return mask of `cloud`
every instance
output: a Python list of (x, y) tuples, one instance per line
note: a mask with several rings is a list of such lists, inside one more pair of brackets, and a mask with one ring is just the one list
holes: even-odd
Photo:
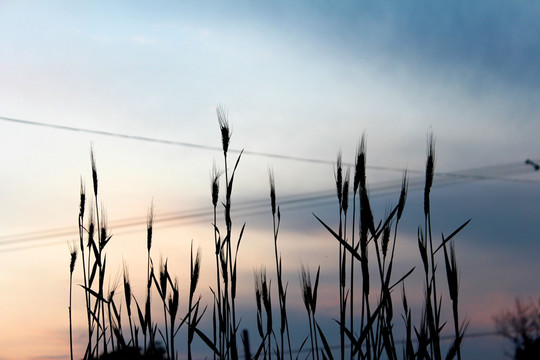
[(478, 77), (484, 80), (492, 77), (498, 81), (530, 88), (537, 88), (540, 76), (535, 61), (540, 53), (540, 45), (536, 39), (536, 35), (540, 29), (540, 25), (537, 21), (540, 9), (537, 5), (509, 2), (502, 5), (483, 1), (473, 4), (463, 2), (437, 3), (430, 6), (422, 6), (418, 3), (407, 3), (393, 10), (400, 13), (391, 17), (391, 21), (386, 24), (392, 29), (382, 41), (386, 43), (391, 52), (404, 54), (411, 61), (429, 65), (438, 71), (444, 68), (451, 71), (468, 72), (469, 76)]

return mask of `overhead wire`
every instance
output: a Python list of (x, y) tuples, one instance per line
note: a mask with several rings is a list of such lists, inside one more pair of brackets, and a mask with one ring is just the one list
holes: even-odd
[[(13, 243), (31, 241), (42, 238), (41, 239), (68, 235), (73, 233), (73, 227), (65, 227), (63, 228), (51, 229), (4, 236), (0, 236), (0, 245), (5, 245)], [(281, 205), (290, 209), (293, 204), (301, 205), (293, 208), (305, 207), (309, 204), (315, 202), (319, 203), (329, 201), (335, 197), (334, 191), (330, 190), (318, 191), (286, 196), (281, 198)], [(180, 220), (188, 220), (192, 219), (196, 221), (200, 218), (206, 218), (212, 215), (212, 210), (205, 208), (199, 208), (185, 211), (179, 211), (162, 213), (160, 217), (155, 219), (155, 223), (161, 223)], [(372, 196), (383, 195), (398, 188), (401, 184), (401, 180), (394, 180), (392, 181), (382, 182), (370, 187), (370, 192)], [(240, 201), (235, 204), (237, 209), (241, 210), (256, 209), (267, 205), (267, 199), (256, 199)], [(122, 228), (131, 227), (144, 224), (146, 220), (143, 216), (116, 220), (112, 225), (115, 228)], [(418, 177), (409, 180), (409, 189), (414, 190), (419, 187), (423, 186), (423, 178)], [(457, 180), (455, 178), (445, 179), (437, 174), (436, 186), (442, 186), (451, 184)], [(478, 176), (470, 178), (462, 174), (457, 179), (480, 180), (486, 180), (485, 176)]]
[[(0, 236), (0, 252), (26, 249), (43, 246), (44, 240), (77, 235), (73, 226), (4, 236)], [(162, 224), (161, 228), (183, 225), (208, 222), (212, 221), (213, 210), (209, 207), (188, 210), (162, 213), (154, 219), (154, 224)], [(334, 199), (336, 194), (331, 190), (318, 191), (285, 196), (281, 197), (279, 202), (282, 209), (295, 210), (309, 207), (329, 205)], [(442, 175), (436, 174), (435, 187), (449, 186), (458, 182), (489, 180), (513, 180), (505, 178), (502, 179), (484, 176), (477, 168), (461, 171), (458, 176), (449, 176), (447, 172)], [(255, 199), (237, 202), (232, 215), (250, 217), (266, 213), (269, 199)], [(375, 197), (387, 195), (399, 188), (401, 184), (401, 179), (377, 183), (370, 187), (370, 196)], [(116, 230), (145, 225), (147, 221), (145, 217), (133, 217), (112, 222), (110, 227)], [(423, 186), (424, 179), (418, 176), (409, 180), (409, 191), (420, 190)], [(522, 165), (519, 171), (513, 169), (514, 175), (531, 171), (531, 169)], [(500, 168), (514, 168), (517, 164), (506, 164)], [(32, 244), (25, 246), (13, 246), (39, 241), (39, 244)], [(496, 174), (493, 167), (489, 167), (490, 174)], [(45, 243), (51, 245), (59, 243), (59, 241)], [(122, 235), (133, 231), (122, 231)], [(468, 176), (469, 172), (477, 175)]]
[[(53, 129), (115, 137), (139, 141), (159, 143), (169, 145), (195, 148), (198, 149), (216, 151), (222, 151), (221, 147), (212, 146), (196, 143), (177, 141), (122, 133), (69, 126), (6, 117), (0, 115), (0, 121), (3, 121), (27, 125), (51, 128)], [(495, 172), (500, 176), (507, 174), (513, 174), (523, 163), (512, 163), (507, 164), (476, 168), (459, 172), (438, 173), (439, 176), (464, 177), (482, 179), (497, 179), (489, 172)], [(334, 161), (266, 152), (255, 151), (247, 149), (238, 150), (230, 148), (229, 152), (258, 156), (311, 163), (335, 165)], [(401, 172), (404, 170), (400, 168), (372, 165), (366, 165), (368, 169), (396, 172)], [(414, 173), (423, 174), (423, 170), (408, 169), (408, 173)], [(524, 164), (534, 164), (540, 162), (540, 160), (536, 160), (532, 161), (527, 159)], [(349, 166), (353, 166), (354, 164), (344, 162), (343, 165)], [(509, 179), (499, 178), (499, 180), (512, 181)], [(505, 173), (502, 172), (503, 168), (507, 169)], [(483, 174), (475, 174), (475, 172), (480, 172)], [(523, 180), (514, 179), (522, 182)]]
[[(509, 178), (509, 174), (513, 176), (522, 173), (531, 172), (531, 168), (523, 165), (530, 164), (532, 160), (526, 160), (525, 163), (521, 162), (474, 168), (455, 172), (435, 172), (437, 186), (445, 186), (460, 181), (496, 180), (503, 181), (540, 184), (540, 182), (533, 180)], [(222, 148), (191, 143), (175, 141), (88, 129), (17, 119), (0, 116), (0, 120), (29, 125), (47, 127), (55, 129), (82, 132), (100, 135), (117, 137), (141, 141), (156, 142), (171, 145), (184, 146), (221, 152)], [(1, 249), (16, 244), (32, 242), (72, 235), (74, 234), (73, 227), (63, 227), (54, 229), (42, 230), (12, 235), (0, 236), (0, 252), (19, 249), (20, 247)], [(333, 191), (322, 191), (312, 192), (288, 196), (281, 199), (281, 205), (286, 208), (295, 209), (304, 208), (315, 204), (323, 205), (328, 203), (335, 195)], [(213, 211), (203, 208), (177, 212), (168, 212), (155, 219), (156, 223), (184, 222), (189, 221), (197, 223), (203, 221), (208, 221)], [(330, 161), (253, 151), (243, 150), (244, 154), (323, 164), (335, 164)], [(369, 191), (375, 196), (384, 194), (394, 190), (401, 185), (401, 179), (374, 184)], [(255, 199), (237, 203), (237, 212), (250, 210), (249, 215), (259, 213), (254, 211), (266, 206), (268, 201), (263, 199)], [(138, 217), (118, 220), (113, 223), (113, 228), (128, 228), (144, 224), (147, 219)], [(409, 180), (409, 188), (411, 189), (423, 186), (423, 178), (419, 176)], [(366, 166), (371, 169), (402, 172), (402, 169), (379, 166)], [(418, 170), (406, 170), (410, 173), (423, 173)], [(235, 152), (240, 152), (240, 150), (229, 150)]]
[[(85, 133), (113, 137), (170, 145), (194, 148), (199, 149), (217, 151), (222, 151), (222, 148), (218, 147), (194, 143), (169, 140), (114, 132), (82, 128), (69, 126), (46, 123), (0, 116), (0, 121), (36, 126), (68, 131)], [(326, 164), (333, 164), (333, 161), (287, 155), (249, 150), (242, 150), (230, 148), (228, 152), (237, 153), (243, 152), (243, 154), (286, 160), (300, 161), (309, 163)], [(402, 171), (401, 169), (373, 166), (370, 168), (375, 169), (389, 171)]]

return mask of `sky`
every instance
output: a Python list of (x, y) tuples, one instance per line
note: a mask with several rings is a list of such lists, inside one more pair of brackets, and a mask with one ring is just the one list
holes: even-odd
[[(152, 203), (156, 213), (154, 258), (166, 257), (182, 282), (187, 280), (190, 243), (202, 248), (203, 259), (201, 295), (207, 301), (213, 284), (212, 217), (189, 214), (211, 211), (210, 176), (213, 165), (224, 168), (216, 106), (225, 107), (232, 129), (231, 149), (244, 150), (236, 176), (233, 203), (239, 207), (233, 220), (237, 229), (246, 221), (245, 238), (240, 250), (240, 306), (247, 311), (243, 326), (254, 330), (254, 268), (275, 266), (267, 254), (273, 250), (268, 178), (268, 169), (274, 171), (278, 203), (283, 202), (280, 242), (286, 278), (290, 281), (291, 317), (306, 322), (299, 298), (298, 272), (301, 262), (314, 270), (321, 265), (321, 317), (335, 318), (337, 243), (313, 217), (313, 213), (336, 227), (338, 214), (333, 165), (340, 150), (345, 163), (352, 164), (363, 133), (367, 140), (368, 183), (376, 219), (397, 201), (403, 169), (409, 169), (410, 189), (398, 245), (397, 267), (404, 272), (421, 264), (416, 245), (417, 227), (423, 223), (422, 189), (428, 133), (436, 138), (436, 174), (432, 197), (434, 234), (448, 234), (468, 219), (473, 219), (456, 240), (461, 291), (461, 313), (470, 318), (470, 334), (494, 332), (493, 316), (512, 305), (515, 298), (538, 299), (540, 194), (540, 174), (524, 160), (539, 162), (540, 106), (540, 3), (518, 1), (434, 2), (410, 1), (353, 2), (293, 1), (143, 1), (71, 2), (0, 1), (0, 332), (0, 359), (68, 359), (69, 244), (77, 239), (77, 219), (81, 181), (91, 193), (90, 149), (94, 151), (100, 183), (100, 206), (105, 209), (113, 237), (109, 250), (111, 285), (127, 263), (134, 282), (143, 281), (145, 265), (145, 220)], [(511, 344), (498, 336), (468, 337), (463, 347), (468, 358), (503, 359)], [(81, 357), (85, 327), (82, 289), (75, 287), (73, 302), (76, 351)], [(422, 297), (422, 279), (414, 274), (406, 284), (412, 302)], [(80, 263), (74, 276), (74, 284), (82, 283)], [(313, 199), (309, 202), (287, 202), (302, 196)]]

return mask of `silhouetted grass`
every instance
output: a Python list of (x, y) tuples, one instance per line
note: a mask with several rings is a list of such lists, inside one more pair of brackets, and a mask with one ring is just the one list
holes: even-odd
[[(279, 308), (275, 318), (272, 306), (272, 275), (268, 276), (264, 267), (255, 271), (256, 328), (260, 339), (253, 358), (298, 359), (305, 346), (309, 347), (311, 359), (398, 359), (400, 354), (403, 359), (461, 359), (461, 346), (468, 323), (459, 319), (459, 294), (457, 262), (453, 239), (469, 222), (464, 223), (437, 245), (432, 237), (430, 199), (435, 170), (435, 148), (433, 136), (429, 134), (424, 195), (424, 225), (418, 229), (418, 246), (424, 281), (424, 302), (419, 323), (415, 326), (405, 291), (406, 281), (415, 268), (399, 274), (393, 274), (398, 228), (407, 200), (408, 177), (405, 170), (398, 199), (381, 220), (376, 221), (372, 212), (366, 176), (366, 141), (363, 135), (357, 150), (352, 184), (350, 170), (344, 167), (340, 153), (334, 171), (338, 210), (338, 229), (333, 229), (319, 217), (314, 215), (337, 243), (339, 305), (335, 328), (323, 329), (316, 316), (320, 270), (318, 266), (313, 283), (308, 267), (300, 265), (300, 292), (306, 311), (309, 328), (300, 336), (301, 346), (293, 355), (287, 309), (288, 281), (284, 279), (278, 242), (281, 214), (277, 199), (274, 173), (270, 171), (269, 175), (276, 285)], [(93, 150), (91, 156), (93, 191), (92, 203), (88, 206), (85, 191), (81, 184), (79, 215), (78, 219), (82, 274), (88, 336), (83, 359), (118, 358), (123, 355), (132, 358), (158, 358), (177, 359), (180, 353), (186, 353), (188, 359), (192, 359), (192, 344), (196, 335), (208, 348), (208, 355), (218, 359), (239, 359), (239, 323), (236, 311), (238, 253), (246, 224), (241, 226), (237, 236), (233, 236), (232, 197), (234, 180), (242, 155), (238, 155), (232, 167), (228, 156), (232, 133), (224, 107), (218, 107), (217, 114), (223, 149), (223, 172), (214, 164), (210, 181), (213, 212), (214, 252), (216, 273), (215, 284), (210, 286), (212, 297), (212, 333), (207, 335), (199, 325), (206, 312), (201, 303), (201, 295), (197, 295), (201, 260), (200, 248), (195, 252), (191, 243), (189, 278), (185, 314), (181, 310), (180, 288), (177, 278), (170, 275), (167, 258), (157, 268), (153, 263), (152, 252), (154, 212), (152, 204), (148, 213), (146, 245), (147, 252), (146, 297), (141, 303), (133, 294), (126, 263), (123, 270), (123, 298), (118, 302), (119, 282), (110, 284), (108, 292), (104, 291), (107, 262), (106, 246), (111, 240), (106, 224), (103, 209), (99, 207), (98, 176)], [(441, 318), (440, 267), (436, 256), (443, 256), (452, 314), (454, 340), (445, 351), (441, 345), (441, 333), (449, 322)], [(394, 320), (395, 314), (392, 293), (399, 286), (402, 290), (402, 300), (405, 342), (400, 350), (396, 344)], [(72, 280), (77, 252), (70, 249), (70, 350), (73, 359), (71, 303)], [(224, 181), (223, 207), (224, 229), (217, 226), (217, 212), (220, 202), (220, 185)], [(339, 333), (339, 352), (334, 355), (327, 336), (327, 331)], [(163, 316), (152, 314), (151, 298), (156, 291), (163, 310)], [(187, 328), (185, 347), (178, 348), (175, 338), (184, 324)], [(242, 337), (246, 354), (250, 353), (248, 337), (245, 333)], [(132, 313), (134, 301), (137, 314)]]

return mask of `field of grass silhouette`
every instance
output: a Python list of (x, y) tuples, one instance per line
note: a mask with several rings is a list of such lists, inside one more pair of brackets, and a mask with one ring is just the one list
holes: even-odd
[[(458, 306), (459, 284), (454, 238), (471, 220), (466, 221), (440, 240), (432, 236), (430, 198), (435, 172), (435, 138), (430, 134), (428, 138), (423, 223), (418, 230), (418, 246), (424, 294), (421, 313), (413, 315), (405, 293), (405, 284), (416, 267), (397, 270), (393, 267), (399, 225), (407, 197), (408, 179), (406, 170), (396, 202), (380, 220), (374, 219), (366, 177), (366, 142), (363, 136), (357, 151), (354, 167), (349, 170), (339, 155), (334, 172), (338, 210), (333, 223), (313, 214), (335, 243), (339, 280), (335, 296), (340, 302), (335, 327), (322, 327), (320, 312), (316, 314), (321, 266), (312, 274), (307, 266), (301, 265), (300, 290), (307, 311), (307, 321), (292, 340), (289, 332), (287, 298), (290, 280), (284, 278), (282, 260), (278, 242), (281, 214), (274, 173), (270, 170), (270, 210), (273, 234), (267, 240), (273, 243), (275, 273), (271, 274), (263, 267), (255, 272), (255, 295), (257, 311), (253, 359), (274, 357), (278, 360), (299, 358), (302, 352), (308, 351), (311, 358), (338, 358), (331, 348), (329, 334), (339, 334), (339, 359), (397, 359), (400, 352), (404, 359), (461, 359), (461, 345), (469, 321), (460, 320)], [(198, 289), (201, 255), (191, 242), (188, 282), (180, 283), (177, 277), (170, 273), (167, 257), (159, 265), (154, 263), (152, 252), (154, 213), (152, 204), (147, 218), (145, 296), (137, 298), (133, 295), (126, 263), (123, 274), (123, 286), (106, 287), (105, 281), (110, 271), (107, 260), (107, 252), (112, 236), (106, 224), (102, 202), (98, 190), (98, 177), (94, 155), (91, 150), (92, 190), (89, 211), (84, 211), (88, 204), (85, 189), (81, 186), (79, 214), (79, 256), (70, 250), (70, 289), (75, 262), (79, 258), (81, 265), (88, 336), (84, 359), (175, 359), (181, 354), (191, 360), (193, 339), (206, 348), (205, 358), (236, 360), (242, 342), (248, 336), (239, 336), (241, 314), (236, 314), (237, 291), (238, 279), (237, 261), (244, 255), (240, 250), (246, 224), (237, 227), (233, 213), (233, 184), (243, 152), (234, 159), (228, 158), (231, 133), (225, 109), (218, 106), (217, 114), (221, 135), (223, 155), (222, 171), (215, 164), (211, 174), (208, 207), (213, 209), (213, 234), (216, 275), (214, 284), (210, 285), (210, 305), (201, 304), (202, 295)], [(404, 333), (395, 335), (395, 292), (402, 288)], [(443, 283), (447, 282), (451, 320), (442, 319)], [(441, 340), (442, 330), (454, 332), (450, 344), (446, 345)], [(200, 326), (204, 314), (211, 319), (211, 329)], [(272, 309), (271, 296), (277, 296), (279, 311)], [(396, 336), (405, 337), (402, 350), (397, 344)], [(217, 220), (218, 209), (225, 216), (220, 226)], [(181, 326), (185, 337), (177, 340)], [(420, 323), (413, 324), (412, 318), (420, 318)], [(278, 286), (271, 288), (272, 277)], [(73, 360), (73, 347), (70, 341), (71, 359)], [(151, 299), (157, 302), (157, 307), (151, 306)]]

